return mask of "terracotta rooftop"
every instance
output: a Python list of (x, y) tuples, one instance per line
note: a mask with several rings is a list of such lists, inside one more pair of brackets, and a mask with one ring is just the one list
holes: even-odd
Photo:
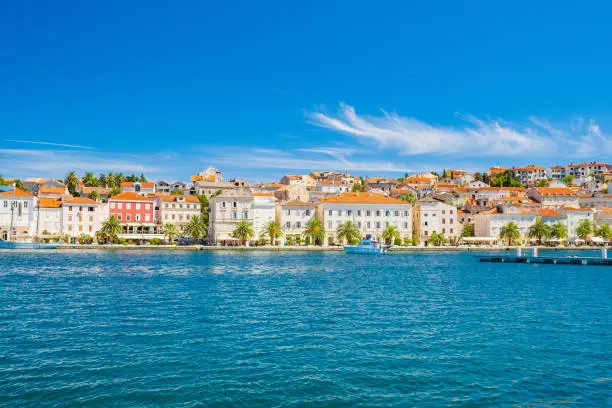
[(543, 217), (562, 217), (562, 214), (555, 210), (551, 209), (547, 209), (543, 208), (545, 209), (540, 209), (538, 210), (538, 214)]
[(274, 197), (274, 195), (273, 193), (261, 192), (253, 192), (253, 196), (256, 197)]
[(608, 213), (612, 213), (612, 208), (608, 207), (600, 206), (596, 208), (599, 212), (600, 211)]
[(562, 210), (566, 211), (577, 212), (590, 212), (593, 211), (589, 208), (577, 208), (565, 206), (561, 206)]
[(392, 197), (388, 197), (382, 194), (357, 192), (346, 192), (339, 195), (322, 197), (317, 197), (317, 199), (324, 203), (336, 203), (359, 204), (384, 204), (407, 205), (407, 202)]
[(197, 196), (187, 195), (159, 195), (160, 201), (163, 202), (177, 202), (179, 197), (182, 197), (184, 200), (184, 202), (191, 203), (200, 203), (200, 202)]
[(117, 195), (110, 197), (109, 200), (120, 201), (153, 201), (153, 199), (149, 198), (133, 192), (124, 192)]
[(65, 193), (65, 188), (58, 188), (44, 187), (39, 189), (39, 193), (44, 194), (61, 194)]
[(572, 189), (565, 187), (539, 187), (535, 190), (540, 194), (546, 196), (555, 196), (566, 195), (575, 196), (576, 194)]
[(65, 201), (66, 204), (75, 204), (98, 205), (99, 203), (94, 200), (88, 199), (90, 198), (80, 197), (75, 197), (75, 198)]
[(38, 204), (39, 208), (60, 208), (62, 204), (62, 201), (57, 199), (47, 198), (41, 198), (38, 200)]
[(13, 190), (0, 193), (0, 196), (5, 197), (30, 197), (34, 196), (30, 193), (26, 191), (16, 188)]

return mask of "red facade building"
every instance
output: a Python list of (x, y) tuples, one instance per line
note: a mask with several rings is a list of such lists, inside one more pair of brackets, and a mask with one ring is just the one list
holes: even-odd
[(153, 232), (155, 225), (155, 203), (154, 199), (132, 192), (123, 192), (108, 199), (109, 209), (109, 216), (115, 216), (119, 222), (125, 226), (125, 231), (134, 233), (141, 232)]

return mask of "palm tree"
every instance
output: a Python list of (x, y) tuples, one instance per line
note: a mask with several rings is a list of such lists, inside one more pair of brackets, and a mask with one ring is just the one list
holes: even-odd
[(255, 234), (253, 227), (251, 223), (245, 220), (244, 220), (237, 223), (234, 229), (233, 233), (233, 237), (238, 238), (241, 242), (244, 242), (248, 247), (248, 242)]
[(500, 238), (508, 240), (508, 245), (512, 245), (513, 241), (520, 238), (520, 230), (517, 224), (510, 222), (505, 226), (501, 227), (500, 232)]
[(100, 196), (98, 192), (94, 190), (94, 192), (93, 190), (89, 196), (90, 199), (95, 201), (99, 201), (100, 200)]
[(269, 221), (269, 222), (265, 224), (264, 228), (261, 234), (263, 237), (268, 236), (269, 239), (271, 244), (274, 245), (277, 239), (281, 237), (283, 234), (280, 225), (273, 221)]
[(550, 230), (550, 236), (557, 239), (561, 241), (568, 238), (568, 231), (566, 226), (559, 222), (558, 222), (552, 226)]
[(577, 234), (579, 238), (586, 241), (591, 234), (592, 234), (594, 229), (591, 221), (587, 219), (583, 219), (585, 220), (580, 221), (576, 229), (576, 234)]
[(195, 214), (190, 220), (186, 226), (185, 225), (184, 231), (194, 239), (194, 244), (198, 243), (199, 239), (205, 236), (207, 232), (207, 229), (202, 217)]
[(444, 242), (445, 238), (443, 234), (441, 233), (439, 233), (433, 232), (429, 238), (428, 241), (429, 242), (433, 245), (435, 246), (439, 246)]
[(464, 237), (471, 237), (475, 236), (475, 231), (474, 224), (472, 223), (465, 223), (462, 228), (461, 236)]
[(107, 186), (107, 179), (105, 174), (104, 173), (100, 173), (98, 176), (98, 183), (100, 187), (102, 187), (106, 188)]
[(528, 236), (531, 238), (536, 238), (539, 246), (541, 243), (543, 238), (546, 238), (550, 236), (550, 229), (548, 225), (544, 222), (542, 218), (540, 218), (532, 225), (531, 225), (528, 232)]
[(597, 233), (596, 235), (606, 240), (612, 238), (612, 228), (607, 224), (603, 224), (598, 228)]
[(411, 204), (415, 204), (417, 200), (415, 196), (413, 194), (409, 193), (402, 193), (397, 196), (397, 198), (403, 201), (407, 202)]
[(344, 241), (345, 239), (347, 243), (351, 243), (356, 240), (360, 239), (360, 233), (357, 227), (350, 221), (346, 221), (336, 229), (336, 234), (339, 241)]
[(84, 186), (90, 187), (94, 187), (98, 186), (98, 180), (94, 175), (92, 172), (87, 172), (83, 178), (83, 182)]
[(64, 183), (67, 187), (70, 193), (74, 195), (78, 186), (79, 182), (79, 180), (74, 171), (70, 171), (64, 180)]
[(175, 239), (173, 238), (179, 234), (178, 226), (174, 223), (165, 223), (163, 227), (163, 232), (164, 236), (168, 237), (168, 241), (171, 245)]
[(111, 172), (109, 172), (106, 178), (106, 187), (111, 189), (115, 187), (116, 187), (116, 182), (114, 174)]
[(382, 234), (382, 238), (384, 239), (387, 244), (392, 243), (397, 239), (401, 239), (401, 235), (396, 227), (392, 225), (388, 225), (384, 230)]
[(119, 222), (112, 214), (102, 225), (100, 230), (100, 234), (104, 239), (105, 241), (109, 240), (113, 242), (117, 241), (117, 235), (123, 233), (123, 228)]
[(322, 245), (325, 238), (325, 229), (322, 223), (318, 219), (314, 218), (307, 223), (306, 228), (302, 235), (306, 239), (310, 239), (314, 244)]
[(115, 186), (114, 185), (111, 189), (110, 194), (111, 197), (117, 195), (121, 193), (121, 191), (119, 187)]

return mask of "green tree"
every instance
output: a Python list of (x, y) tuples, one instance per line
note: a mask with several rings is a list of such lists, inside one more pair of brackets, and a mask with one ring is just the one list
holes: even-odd
[(385, 241), (385, 243), (389, 244), (397, 240), (401, 240), (401, 236), (397, 228), (393, 225), (389, 225), (383, 230), (382, 237)]
[(566, 226), (559, 222), (558, 222), (552, 226), (550, 230), (550, 236), (559, 240), (560, 241), (564, 240), (568, 238), (568, 231)]
[(116, 216), (112, 215), (102, 224), (100, 231), (100, 235), (105, 242), (112, 241), (110, 242), (115, 242), (118, 240), (117, 236), (123, 232), (123, 227), (115, 217)]
[(429, 238), (428, 239), (428, 243), (429, 243), (434, 246), (440, 246), (445, 240), (445, 236), (441, 233), (439, 233), (433, 232)]
[(591, 221), (587, 219), (583, 219), (585, 220), (580, 221), (576, 229), (576, 233), (578, 237), (586, 241), (589, 237), (594, 231), (593, 225)]
[(147, 180), (143, 173), (142, 172), (138, 181), (142, 183), (145, 182), (147, 182)]
[(496, 187), (522, 187), (523, 185), (522, 181), (517, 177), (514, 171), (510, 170), (506, 170), (505, 172), (501, 173), (497, 173), (490, 181), (490, 185)]
[(111, 172), (109, 172), (106, 178), (106, 187), (109, 188), (120, 187), (116, 185), (116, 180), (114, 174)]
[(93, 242), (93, 237), (90, 236), (86, 234), (81, 234), (77, 239), (79, 243), (79, 244), (84, 245), (92, 244)]
[(322, 223), (318, 219), (314, 218), (307, 223), (306, 228), (302, 235), (304, 238), (309, 240), (317, 245), (322, 245), (325, 238), (325, 229)]
[(533, 238), (537, 239), (538, 246), (540, 245), (543, 239), (550, 237), (550, 229), (548, 225), (544, 222), (542, 218), (538, 218), (534, 224), (530, 226), (528, 233), (529, 238)]
[(121, 193), (121, 191), (119, 187), (115, 186), (111, 187), (110, 196), (115, 196)]
[(197, 195), (198, 200), (200, 201), (201, 207), (200, 209), (202, 214), (210, 212), (209, 211), (209, 202), (208, 198), (204, 195)]
[(473, 223), (464, 223), (462, 229), (461, 236), (464, 237), (474, 237), (475, 235), (475, 228)]
[(244, 220), (237, 223), (232, 234), (234, 237), (239, 239), (241, 244), (247, 244), (248, 242), (255, 234), (253, 227), (251, 222)]
[(172, 192), (171, 191), (171, 195), (177, 196), (178, 195), (184, 195), (184, 191), (180, 189), (176, 190)]
[(500, 228), (500, 238), (507, 240), (508, 245), (512, 245), (514, 241), (519, 239), (521, 235), (518, 225), (513, 222), (511, 222), (504, 226)]
[(175, 223), (171, 223), (169, 222), (164, 224), (162, 231), (162, 232), (166, 238), (167, 236), (169, 244), (172, 244), (174, 241), (174, 237), (178, 236), (179, 235), (179, 231), (178, 227)]
[(562, 178), (561, 181), (562, 182), (568, 186), (570, 186), (573, 182), (575, 177), (573, 175), (569, 174)]
[(414, 205), (415, 204), (417, 200), (415, 196), (411, 193), (402, 193), (397, 196), (398, 199), (409, 203)]
[(104, 188), (108, 187), (107, 184), (107, 179), (105, 174), (104, 173), (100, 173), (98, 176), (98, 183), (100, 187), (104, 187)]
[(197, 244), (201, 238), (203, 238), (207, 233), (207, 228), (201, 215), (194, 215), (189, 221), (187, 225), (186, 225), (184, 229), (185, 233), (192, 237), (194, 241), (194, 244)]
[(270, 221), (266, 223), (261, 234), (262, 237), (268, 237), (270, 244), (275, 245), (278, 238), (280, 238), (283, 234), (280, 225), (274, 221)]
[(363, 192), (364, 190), (364, 186), (360, 183), (354, 183), (351, 187), (351, 191), (354, 192)]
[(358, 240), (360, 237), (360, 233), (357, 227), (350, 221), (346, 221), (339, 226), (336, 231), (336, 235), (339, 241), (346, 241), (347, 243), (351, 243), (355, 240)]
[(602, 224), (597, 230), (597, 231), (596, 235), (604, 239), (608, 239), (612, 238), (612, 228), (607, 224)]
[(540, 187), (546, 187), (548, 184), (548, 180), (544, 179), (542, 179), (538, 181), (537, 186)]
[(100, 200), (100, 196), (98, 192), (94, 190), (94, 192), (93, 190), (89, 196), (90, 199), (95, 201), (99, 201)]
[(74, 195), (79, 184), (79, 180), (74, 171), (70, 171), (64, 180), (64, 183), (67, 187), (69, 192)]
[(84, 177), (83, 180), (83, 185), (87, 187), (97, 187), (99, 182), (92, 172), (87, 172)]

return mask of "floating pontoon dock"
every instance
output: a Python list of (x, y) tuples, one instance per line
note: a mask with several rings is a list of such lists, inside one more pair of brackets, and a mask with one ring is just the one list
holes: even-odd
[(607, 248), (602, 249), (601, 257), (571, 256), (538, 256), (538, 248), (533, 248), (532, 254), (523, 254), (522, 248), (518, 248), (515, 256), (503, 255), (486, 255), (478, 256), (481, 262), (506, 263), (540, 264), (557, 264), (580, 265), (587, 265), (612, 266), (612, 258), (607, 258)]

